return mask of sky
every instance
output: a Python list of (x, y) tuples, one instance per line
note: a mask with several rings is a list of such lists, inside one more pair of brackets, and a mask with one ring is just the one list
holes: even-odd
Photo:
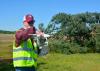
[(37, 29), (39, 23), (44, 23), (45, 27), (46, 27), (54, 15), (59, 13), (62, 12), (69, 14), (74, 14), (88, 12), (86, 11), (91, 12), (100, 12), (100, 0), (0, 0), (0, 30), (16, 31), (17, 30), (21, 28), (22, 26), (23, 28), (23, 16), (25, 16), (27, 14), (32, 14), (34, 16), (35, 20), (35, 25)]

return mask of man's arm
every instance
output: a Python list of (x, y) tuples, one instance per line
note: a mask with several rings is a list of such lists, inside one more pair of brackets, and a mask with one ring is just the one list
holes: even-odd
[(15, 39), (15, 46), (17, 47), (21, 44), (22, 38), (22, 30), (18, 30), (17, 32), (16, 30)]
[(27, 39), (31, 37), (32, 36), (28, 34), (35, 34), (35, 30), (36, 31), (33, 27), (28, 28), (26, 29), (22, 28), (16, 32), (15, 36), (16, 40), (15, 39), (16, 45), (17, 48), (21, 43), (22, 41), (26, 41)]
[(28, 34), (35, 34), (35, 29), (34, 31), (33, 27), (32, 27), (25, 29), (23, 32), (22, 39), (26, 41), (28, 38), (31, 38), (31, 35)]

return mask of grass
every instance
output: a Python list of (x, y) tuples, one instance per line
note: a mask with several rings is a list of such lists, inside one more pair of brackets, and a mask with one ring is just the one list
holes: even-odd
[(11, 56), (12, 52), (12, 48), (13, 36), (12, 34), (0, 34), (0, 58), (7, 59), (11, 59), (12, 58), (12, 54)]
[(14, 71), (14, 69), (12, 63), (12, 47), (13, 35), (11, 34), (0, 34), (0, 71)]
[[(38, 57), (38, 71), (100, 71), (100, 54), (95, 53), (94, 55), (93, 53), (87, 54), (74, 54), (70, 55), (58, 54), (54, 53), (50, 53), (47, 55), (42, 57)], [(12, 47), (13, 35), (5, 34), (0, 34), (0, 71), (14, 71), (14, 69), (12, 63)]]
[(92, 53), (90, 54), (74, 54), (70, 55), (58, 54), (49, 54), (43, 57), (39, 57), (38, 62), (39, 60), (39, 65), (38, 63), (39, 68), (38, 71), (100, 71), (100, 54), (95, 54), (97, 53), (93, 54)]

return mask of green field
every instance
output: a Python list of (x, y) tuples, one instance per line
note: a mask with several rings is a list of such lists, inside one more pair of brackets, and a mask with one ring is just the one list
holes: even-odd
[(100, 54), (74, 54), (70, 55), (58, 54), (48, 54), (47, 56), (41, 57), (38, 59), (39, 63), (39, 69), (37, 70), (42, 71), (100, 71)]
[[(42, 57), (38, 57), (38, 71), (100, 71), (100, 54), (95, 53), (93, 54), (94, 53), (86, 54), (73, 54), (69, 55), (59, 54), (54, 53), (50, 53), (47, 55)], [(14, 71), (12, 63), (12, 47), (13, 35), (4, 34), (0, 34), (0, 71)]]

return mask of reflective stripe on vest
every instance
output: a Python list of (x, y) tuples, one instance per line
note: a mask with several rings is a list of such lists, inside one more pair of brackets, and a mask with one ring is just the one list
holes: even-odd
[[(18, 58), (13, 58), (14, 61), (19, 60), (32, 60), (33, 58), (29, 57), (16, 57)], [(34, 58), (34, 60), (35, 61), (36, 61), (38, 60)]]
[(13, 61), (14, 67), (28, 67), (33, 66), (37, 67), (37, 53), (35, 52), (37, 48), (36, 46), (34, 50), (33, 47), (32, 43), (30, 39), (26, 40), (28, 41), (22, 43), (19, 47), (15, 47), (15, 44), (13, 44)]

